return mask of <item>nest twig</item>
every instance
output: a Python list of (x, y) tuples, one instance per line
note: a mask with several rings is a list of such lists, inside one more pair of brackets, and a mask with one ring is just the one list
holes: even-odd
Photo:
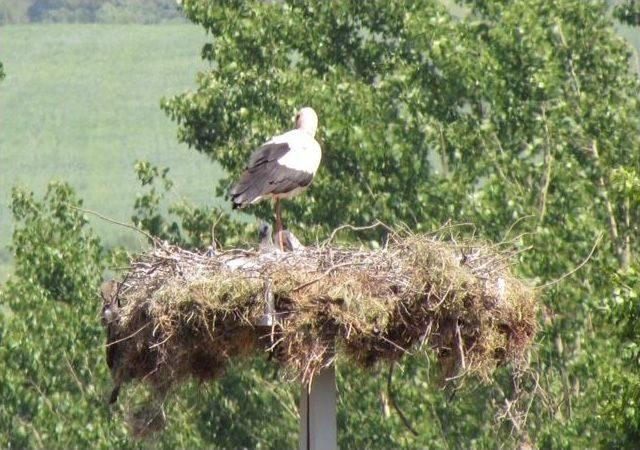
[[(304, 248), (293, 252), (232, 250), (219, 253), (199, 253), (164, 244), (136, 258), (121, 282), (111, 282), (103, 287), (103, 320), (108, 332), (107, 358), (116, 386), (113, 401), (121, 384), (137, 380), (149, 383), (160, 393), (188, 378), (207, 380), (219, 378), (230, 358), (269, 353), (288, 373), (306, 383), (323, 367), (331, 363), (338, 355), (368, 368), (380, 361), (394, 362), (408, 352), (425, 348), (436, 353), (445, 380), (473, 374), (487, 380), (498, 363), (521, 364), (535, 334), (537, 305), (533, 290), (510, 274), (508, 253), (498, 246), (444, 241), (432, 236), (396, 235), (385, 249), (376, 251), (327, 245)], [(275, 318), (270, 326), (263, 326), (265, 313)]]

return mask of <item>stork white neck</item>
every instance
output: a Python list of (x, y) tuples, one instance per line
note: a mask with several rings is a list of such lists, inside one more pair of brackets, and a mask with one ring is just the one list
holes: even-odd
[(312, 137), (314, 137), (317, 130), (318, 124), (318, 118), (316, 113), (311, 107), (305, 107), (300, 110), (296, 116), (296, 128), (308, 134)]

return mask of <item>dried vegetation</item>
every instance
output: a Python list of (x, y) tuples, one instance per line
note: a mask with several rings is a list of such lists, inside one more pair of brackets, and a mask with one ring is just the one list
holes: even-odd
[(323, 367), (332, 363), (335, 357), (343, 357), (367, 368), (381, 361), (395, 362), (407, 352), (434, 351), (445, 379), (459, 379), (471, 373), (487, 381), (498, 363), (522, 364), (537, 330), (537, 305), (533, 290), (511, 275), (512, 254), (497, 247), (474, 242), (458, 243), (432, 236), (394, 234), (385, 250), (368, 250), (339, 247), (327, 244), (289, 252), (232, 250), (219, 253), (198, 253), (163, 244), (137, 258), (121, 282), (105, 283), (103, 318), (108, 335), (107, 356), (116, 387), (112, 400), (116, 398), (119, 385), (136, 380), (146, 382), (160, 392), (188, 378), (208, 380), (221, 376), (229, 359), (264, 353), (283, 366), (291, 377), (307, 382)]

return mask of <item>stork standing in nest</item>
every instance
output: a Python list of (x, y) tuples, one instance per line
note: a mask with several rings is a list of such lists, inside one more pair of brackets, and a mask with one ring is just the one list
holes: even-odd
[(280, 200), (292, 197), (302, 192), (310, 185), (317, 170), (321, 159), (321, 147), (314, 137), (318, 126), (318, 118), (314, 110), (309, 107), (303, 107), (296, 116), (296, 128), (283, 134), (275, 136), (253, 152), (246, 167), (239, 180), (230, 187), (229, 194), (233, 203), (233, 209), (241, 208), (264, 199), (273, 198), (275, 202), (276, 227), (279, 245), (283, 250), (282, 235), (283, 229), (280, 208)]

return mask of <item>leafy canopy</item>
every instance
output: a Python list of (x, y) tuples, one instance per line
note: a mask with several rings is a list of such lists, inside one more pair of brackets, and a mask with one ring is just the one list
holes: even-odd
[[(448, 221), (475, 223), (475, 232), (494, 240), (510, 238), (515, 246), (534, 249), (521, 255), (519, 271), (541, 285), (577, 267), (603, 235), (591, 261), (575, 276), (544, 291), (546, 329), (534, 366), (546, 375), (542, 385), (548, 395), (533, 401), (528, 427), (517, 438), (549, 446), (592, 445), (594, 438), (623, 445), (627, 438), (613, 429), (630, 427), (618, 408), (603, 408), (603, 401), (632, 374), (621, 375), (610, 368), (620, 366), (618, 330), (600, 311), (610, 308), (611, 286), (619, 282), (615, 272), (625, 273), (637, 254), (638, 197), (632, 193), (640, 163), (639, 79), (629, 71), (629, 49), (615, 33), (604, 1), (465, 0), (466, 15), (455, 18), (440, 1), (317, 1), (253, 2), (184, 0), (184, 12), (190, 20), (206, 28), (212, 39), (201, 52), (212, 68), (197, 75), (198, 89), (167, 99), (162, 106), (179, 125), (178, 139), (219, 162), (230, 173), (217, 190), (221, 195), (242, 169), (250, 151), (270, 135), (290, 127), (296, 108), (308, 104), (319, 112), (323, 163), (310, 191), (287, 204), (285, 220), (298, 233), (312, 239), (343, 223), (368, 224), (376, 218), (388, 223), (406, 222), (412, 230), (429, 230)], [(446, 430), (448, 436), (481, 436), (477, 442), (491, 442), (480, 405), (470, 417)], [(417, 368), (416, 377), (402, 387), (414, 405), (426, 402), (424, 391), (415, 388), (427, 375)], [(383, 445), (440, 445), (406, 435), (396, 431)], [(445, 410), (446, 422), (458, 423), (466, 403)], [(496, 392), (482, 391), (473, 397), (477, 405), (491, 404)], [(374, 411), (375, 406), (359, 397), (351, 410)], [(342, 444), (374, 445), (352, 433)], [(260, 218), (272, 217), (267, 204), (252, 209)], [(612, 427), (600, 422), (606, 414)]]

